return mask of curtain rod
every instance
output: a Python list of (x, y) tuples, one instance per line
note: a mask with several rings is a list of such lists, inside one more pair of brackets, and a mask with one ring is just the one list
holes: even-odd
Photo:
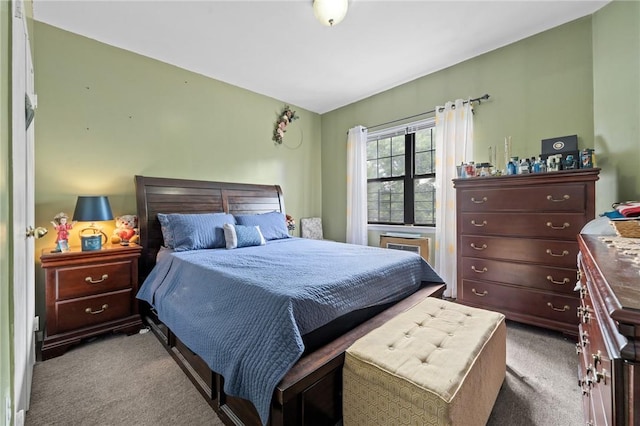
[[(399, 121), (403, 121), (412, 118), (418, 117), (424, 115), (430, 114), (436, 112), (434, 108), (433, 110), (428, 111), (413, 115), (401, 118), (387, 122), (378, 124), (371, 126), (369, 126), (365, 129), (369, 129), (386, 125), (395, 123)], [(473, 103), (477, 101), (480, 105), (482, 100), (487, 100), (490, 96), (489, 94), (485, 94), (477, 98), (471, 99), (462, 103), (465, 104), (469, 102)], [(441, 110), (442, 112), (442, 107)]]

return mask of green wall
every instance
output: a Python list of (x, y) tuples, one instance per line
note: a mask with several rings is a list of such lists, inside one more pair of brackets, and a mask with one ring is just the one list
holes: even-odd
[[(109, 196), (114, 215), (136, 213), (133, 176), (140, 175), (282, 185), (286, 210), (296, 218), (321, 215), (320, 115), (291, 106), (301, 117), (289, 126), (283, 145), (277, 147), (271, 139), (275, 121), (285, 103), (237, 87), (40, 23), (35, 23), (35, 79), (38, 101), (36, 116), (36, 224), (51, 229), (50, 221), (59, 210), (72, 215), (77, 195), (105, 194)], [(38, 252), (54, 245), (55, 233), (51, 232), (37, 243)], [(38, 273), (39, 308), (43, 312), (43, 273)], [(77, 233), (73, 232), (70, 241), (71, 246), (79, 244)]]
[[(3, 424), (8, 414), (7, 409), (11, 410), (13, 395), (12, 377), (13, 373), (13, 340), (12, 336), (13, 320), (12, 290), (12, 279), (10, 255), (11, 242), (10, 237), (12, 229), (10, 225), (10, 175), (11, 135), (10, 131), (11, 121), (11, 82), (9, 77), (11, 73), (10, 53), (11, 49), (11, 3), (0, 0), (0, 420)], [(11, 404), (8, 408), (6, 400)]]
[[(480, 96), (487, 93), (492, 97), (477, 107), (474, 122), (476, 162), (488, 161), (488, 147), (495, 147), (502, 154), (505, 136), (512, 136), (513, 156), (530, 157), (540, 154), (541, 139), (572, 134), (579, 135), (579, 148), (593, 147), (593, 95), (591, 17), (586, 17), (482, 55), (438, 72), (420, 78), (387, 91), (322, 115), (322, 149), (323, 221), (327, 238), (344, 241), (346, 226), (346, 131), (357, 124), (370, 126), (431, 110), (449, 100)], [(370, 245), (378, 244), (370, 238)]]
[(640, 1), (615, 1), (593, 15), (593, 30), (594, 118), (595, 146), (598, 164), (602, 169), (600, 177), (598, 196), (598, 211), (608, 210), (613, 202), (640, 199), (640, 175), (638, 171), (640, 163)]

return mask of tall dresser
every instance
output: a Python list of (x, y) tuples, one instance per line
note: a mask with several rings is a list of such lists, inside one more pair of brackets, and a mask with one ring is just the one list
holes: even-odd
[(634, 239), (634, 245), (627, 247), (628, 241), (614, 237), (609, 244), (603, 237), (581, 234), (578, 238), (580, 249), (578, 264), (580, 272), (579, 292), (581, 297), (581, 305), (578, 312), (579, 334), (577, 349), (579, 361), (578, 382), (582, 389), (585, 424), (594, 426), (605, 425), (640, 425), (640, 262), (640, 239)]
[(574, 290), (577, 272), (576, 262), (578, 251), (577, 236), (583, 226), (595, 217), (595, 182), (598, 178), (599, 168), (522, 175), (454, 179), (457, 201), (457, 263), (458, 302), (473, 306), (503, 312), (509, 319), (577, 335), (576, 311), (579, 305), (579, 296)]

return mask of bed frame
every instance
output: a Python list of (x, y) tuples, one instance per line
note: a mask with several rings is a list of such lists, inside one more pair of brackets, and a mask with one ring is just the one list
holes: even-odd
[[(340, 335), (332, 341), (304, 354), (277, 386), (273, 394), (269, 424), (273, 426), (314, 425), (335, 425), (342, 421), (342, 369), (345, 351), (355, 340), (429, 296), (440, 297), (445, 287), (441, 284), (425, 284), (420, 290)], [(285, 212), (283, 196), (280, 186), (274, 185), (261, 185), (135, 176), (136, 195), (140, 234), (140, 243), (143, 248), (139, 268), (141, 284), (155, 265), (156, 255), (163, 242), (157, 213), (190, 213), (223, 212), (234, 214), (246, 214), (276, 211)], [(246, 400), (226, 395), (223, 390), (224, 378), (209, 369), (205, 362), (178, 339), (165, 325), (160, 322), (152, 309), (145, 303), (141, 301), (141, 310), (143, 317), (157, 337), (225, 424), (232, 425), (262, 425), (253, 404)]]

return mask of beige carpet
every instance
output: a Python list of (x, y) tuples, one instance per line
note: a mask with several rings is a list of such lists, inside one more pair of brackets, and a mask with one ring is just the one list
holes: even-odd
[[(221, 425), (221, 422), (152, 333), (131, 336), (111, 335), (99, 338), (76, 347), (60, 357), (37, 363), (35, 367), (31, 403), (26, 419), (26, 426), (53, 425), (75, 426), (80, 425), (102, 426), (111, 425)], [(582, 424), (581, 398), (576, 379), (577, 358), (573, 342), (556, 333), (509, 322), (507, 326), (507, 375), (488, 423), (491, 426), (546, 426)]]
[(212, 409), (151, 332), (132, 336), (108, 335), (71, 349), (61, 357), (53, 358), (35, 365), (30, 409), (27, 413), (25, 424), (30, 426), (43, 425), (63, 425), (68, 426), (91, 425), (223, 425)]

